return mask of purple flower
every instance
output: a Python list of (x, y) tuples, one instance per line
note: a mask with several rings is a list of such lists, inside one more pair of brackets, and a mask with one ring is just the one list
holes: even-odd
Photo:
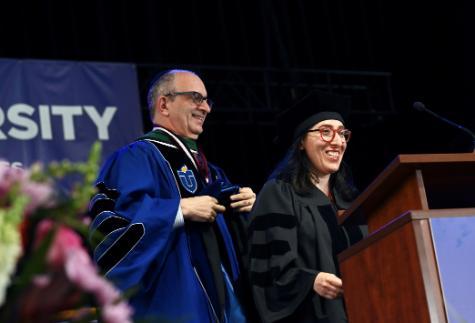
[(132, 310), (127, 303), (120, 301), (120, 293), (112, 284), (97, 273), (97, 270), (87, 253), (82, 249), (77, 248), (68, 253), (65, 265), (66, 274), (70, 280), (82, 289), (95, 295), (96, 299), (103, 309), (102, 313), (104, 321), (112, 323), (127, 322), (132, 322), (130, 318), (132, 314)]
[(15, 184), (19, 185), (21, 193), (29, 197), (30, 199), (25, 211), (25, 215), (29, 215), (40, 206), (46, 207), (50, 207), (54, 205), (52, 197), (53, 190), (50, 184), (34, 182), (30, 179), (31, 173), (28, 171), (21, 168), (12, 167), (7, 163), (0, 161), (0, 198), (5, 197), (10, 191)]

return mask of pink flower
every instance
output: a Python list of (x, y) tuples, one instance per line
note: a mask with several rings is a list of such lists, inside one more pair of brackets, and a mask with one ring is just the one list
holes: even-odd
[(53, 191), (52, 187), (48, 185), (43, 183), (39, 183), (28, 181), (24, 181), (21, 186), (21, 191), (30, 198), (30, 200), (25, 211), (25, 215), (30, 215), (35, 210), (39, 207), (50, 207), (54, 205), (53, 195)]
[(35, 276), (34, 276), (32, 280), (33, 284), (38, 287), (44, 287), (48, 286), (51, 282), (51, 276), (50, 276), (46, 274), (40, 274)]
[(103, 307), (102, 312), (102, 317), (106, 323), (127, 323), (132, 322), (131, 317), (133, 313), (132, 309), (126, 302), (121, 302), (116, 304), (109, 304)]
[(89, 216), (85, 216), (81, 218), (81, 222), (86, 226), (89, 226), (90, 225), (92, 221), (90, 217)]
[(68, 253), (65, 265), (65, 270), (69, 279), (80, 288), (95, 295), (96, 299), (103, 309), (102, 314), (104, 321), (109, 323), (132, 322), (130, 318), (132, 314), (132, 310), (126, 302), (118, 302), (120, 297), (120, 293), (112, 284), (97, 273), (97, 270), (88, 255), (83, 249), (78, 248)]
[(70, 253), (65, 264), (65, 270), (68, 278), (82, 289), (89, 292), (93, 293), (101, 304), (111, 303), (115, 301), (119, 298), (120, 294), (110, 283), (100, 276), (98, 275), (97, 270), (87, 254), (84, 250), (77, 249)]
[(22, 179), (22, 175), (24, 172), (24, 170), (19, 168), (14, 168), (10, 166), (6, 161), (0, 160), (0, 198), (6, 195), (10, 190), (14, 183), (18, 182)]
[(0, 161), (0, 198), (6, 195), (11, 190), (12, 186), (18, 183), (20, 185), (20, 189), (22, 193), (29, 197), (30, 200), (25, 210), (25, 214), (28, 215), (41, 206), (50, 207), (54, 205), (52, 198), (53, 189), (50, 185), (43, 183), (38, 183), (30, 180), (30, 172), (18, 167), (11, 167), (6, 161)]
[[(83, 245), (81, 237), (72, 228), (56, 223), (51, 219), (46, 219), (37, 224), (34, 244), (37, 248), (51, 230), (55, 230), (47, 255), (47, 263), (49, 267), (46, 273), (37, 274), (31, 283), (39, 290), (54, 286), (52, 279), (61, 279), (65, 282), (59, 281), (63, 287), (69, 287), (63, 284), (72, 284), (80, 291), (89, 293), (94, 295), (98, 304), (102, 309), (103, 320), (108, 323), (122, 323), (131, 322), (132, 308), (124, 301), (120, 299), (120, 292), (107, 280), (99, 275), (98, 271)], [(34, 182), (30, 178), (30, 172), (23, 169), (11, 167), (8, 163), (0, 162), (0, 199), (7, 197), (12, 188), (17, 184), (21, 195), (25, 195), (30, 199), (23, 215), (31, 215), (38, 207), (54, 207), (53, 192), (52, 186), (47, 184)], [(25, 218), (20, 228), (24, 233), (28, 228), (30, 218)], [(54, 273), (64, 271), (65, 275), (56, 276), (47, 274), (50, 269)], [(9, 207), (10, 202), (7, 198), (5, 205), (0, 205), (0, 207)], [(68, 302), (59, 297), (58, 302)], [(91, 221), (87, 217), (82, 221)]]
[(101, 304), (106, 304), (115, 302), (119, 299), (120, 295), (119, 291), (111, 284), (107, 281), (103, 279), (105, 283), (105, 284), (96, 285), (98, 286), (94, 290), (96, 297)]
[[(102, 278), (98, 276), (96, 268), (87, 254), (84, 250), (80, 249), (76, 249), (69, 253), (66, 260), (65, 265), (65, 270), (68, 277), (71, 281), (77, 285), (83, 290), (94, 293), (97, 290), (102, 288), (104, 284)], [(113, 296), (118, 297), (118, 292)]]
[[(83, 249), (82, 242), (80, 236), (74, 231), (66, 226), (60, 225), (57, 230), (50, 247), (48, 251), (47, 259), (49, 264), (55, 267), (59, 267), (63, 265), (70, 250)], [(54, 224), (52, 220), (44, 220), (39, 223), (37, 230), (37, 238), (36, 245), (38, 245), (49, 231), (52, 230)]]

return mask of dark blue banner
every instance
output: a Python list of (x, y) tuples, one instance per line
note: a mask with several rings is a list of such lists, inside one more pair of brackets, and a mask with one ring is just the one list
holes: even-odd
[(135, 66), (131, 64), (99, 63), (62, 61), (20, 60), (0, 59), (0, 158), (16, 165), (28, 166), (37, 161), (45, 163), (54, 160), (82, 161), (86, 159), (92, 143), (98, 140), (102, 142), (104, 158), (119, 147), (137, 138), (142, 132), (142, 124)]

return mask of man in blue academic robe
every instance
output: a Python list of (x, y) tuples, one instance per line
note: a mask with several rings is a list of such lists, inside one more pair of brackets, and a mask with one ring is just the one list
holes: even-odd
[(114, 153), (102, 167), (97, 182), (99, 193), (91, 200), (90, 211), (94, 217), (90, 232), (91, 241), (99, 234), (100, 238), (94, 244), (94, 258), (109, 279), (113, 280), (122, 291), (132, 290), (130, 302), (134, 309), (136, 319), (148, 319), (152, 321), (208, 322), (246, 322), (238, 297), (240, 281), (245, 274), (241, 273), (240, 252), (236, 247), (236, 234), (233, 228), (242, 227), (255, 201), (255, 195), (251, 188), (233, 186), (226, 177), (222, 170), (208, 162), (196, 142), (203, 129), (203, 124), (212, 107), (204, 83), (194, 72), (183, 70), (171, 70), (159, 75), (150, 88), (148, 98), (151, 117), (155, 126), (151, 132)]

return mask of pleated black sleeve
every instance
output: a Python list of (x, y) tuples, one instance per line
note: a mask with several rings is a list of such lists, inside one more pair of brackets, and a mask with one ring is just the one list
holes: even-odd
[(259, 195), (251, 215), (250, 236), (250, 278), (254, 300), (261, 319), (265, 322), (273, 322), (289, 316), (307, 299), (313, 295), (313, 283), (319, 271), (307, 267), (299, 254), (298, 221), (297, 217), (299, 205), (290, 186), (280, 181), (273, 180), (265, 184)]

